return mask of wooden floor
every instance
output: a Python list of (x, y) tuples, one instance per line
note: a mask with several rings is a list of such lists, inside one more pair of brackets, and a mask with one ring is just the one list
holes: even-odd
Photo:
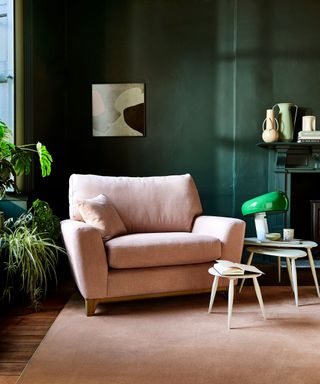
[(21, 304), (8, 308), (4, 308), (0, 316), (0, 384), (12, 384), (16, 382), (24, 368), (42, 340), (59, 313), (72, 294), (69, 289), (62, 292), (50, 293), (43, 303), (39, 312), (35, 312), (31, 309)]
[[(28, 308), (22, 305), (11, 308), (4, 313), (0, 313), (0, 384), (15, 384), (22, 371), (35, 351), (59, 313), (75, 290), (73, 283), (69, 282), (64, 288), (50, 294), (43, 303), (41, 311), (35, 312)], [(264, 265), (263, 270), (267, 272), (266, 275), (260, 276), (259, 281), (261, 286), (273, 285), (277, 285), (277, 269), (276, 265)], [(298, 285), (314, 285), (310, 269), (298, 269)], [(281, 285), (289, 285), (289, 280), (286, 270), (283, 269)], [(320, 281), (320, 272), (318, 268), (318, 278)]]

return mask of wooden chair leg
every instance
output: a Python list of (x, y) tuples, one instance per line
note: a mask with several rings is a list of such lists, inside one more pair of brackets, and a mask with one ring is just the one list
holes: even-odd
[(85, 302), (86, 314), (89, 318), (89, 316), (93, 316), (95, 312), (97, 304), (97, 301), (94, 299), (85, 299)]

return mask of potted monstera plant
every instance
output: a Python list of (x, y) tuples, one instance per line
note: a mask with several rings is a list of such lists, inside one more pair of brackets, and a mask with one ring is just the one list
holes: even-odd
[(52, 158), (45, 146), (39, 142), (35, 144), (27, 144), (18, 146), (11, 142), (11, 131), (4, 122), (0, 120), (0, 198), (5, 197), (7, 189), (12, 189), (13, 191), (18, 192), (18, 188), (16, 184), (15, 177), (19, 175), (30, 173), (32, 156), (35, 152), (39, 156), (39, 160), (43, 177), (50, 175), (51, 169)]
[[(56, 243), (59, 235), (59, 220), (53, 213), (48, 203), (37, 199), (28, 211), (15, 220), (10, 218), (4, 222), (0, 231), (0, 266), (2, 297), (10, 300), (17, 287), (30, 298), (33, 307), (37, 310), (40, 299), (45, 293), (49, 278), (56, 278), (56, 268), (58, 260), (58, 253), (65, 250)], [(35, 144), (15, 145), (10, 141), (11, 132), (5, 123), (0, 120), (0, 200), (5, 197), (8, 189), (15, 192), (19, 192), (15, 179), (19, 175), (27, 174), (30, 172), (33, 153), (38, 156), (43, 177), (50, 175), (52, 158), (45, 146), (39, 142)]]

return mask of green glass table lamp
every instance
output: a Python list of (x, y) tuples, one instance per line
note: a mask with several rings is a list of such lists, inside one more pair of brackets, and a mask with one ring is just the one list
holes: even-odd
[(256, 197), (244, 202), (241, 209), (244, 216), (249, 215), (254, 215), (255, 225), (256, 230), (257, 234), (257, 239), (262, 241), (266, 239), (266, 234), (269, 233), (267, 221), (267, 212), (277, 213), (284, 212), (288, 210), (289, 204), (288, 199), (285, 193), (281, 191), (274, 191)]

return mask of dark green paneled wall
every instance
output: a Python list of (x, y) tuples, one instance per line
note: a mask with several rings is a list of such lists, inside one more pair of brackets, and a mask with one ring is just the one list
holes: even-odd
[[(291, 101), (301, 106), (300, 113), (307, 111), (317, 115), (319, 111), (320, 79), (317, 73), (320, 68), (318, 21), (320, 2), (308, 0), (299, 1), (215, 0), (132, 0), (54, 1), (26, 0), (32, 10), (32, 18), (26, 22), (32, 26), (32, 60), (29, 64), (33, 77), (32, 102), (33, 124), (30, 128), (52, 146), (56, 164), (50, 181), (35, 180), (35, 189), (59, 208), (62, 214), (66, 216), (67, 184), (68, 177), (72, 172), (140, 176), (190, 172), (196, 180), (206, 213), (241, 217), (240, 208), (244, 200), (268, 190), (266, 151), (256, 147), (256, 143), (261, 140), (261, 125), (267, 108), (278, 102)], [(146, 86), (146, 138), (92, 138), (91, 133), (91, 83), (144, 82)]]
[[(200, 188), (205, 208), (212, 211), (232, 213), (233, 157), (233, 65), (232, 61), (233, 47), (233, 3), (229, 1), (214, 2), (210, 1), (150, 0), (126, 1), (113, 0), (109, 1), (95, 1), (94, 6), (88, 7), (87, 1), (79, 1), (76, 8), (69, 2), (67, 18), (68, 37), (67, 41), (68, 63), (70, 72), (68, 113), (69, 117), (69, 139), (76, 137), (78, 161), (73, 162), (73, 171), (121, 175), (160, 175), (191, 172)], [(146, 126), (147, 134), (145, 138), (91, 138), (91, 83), (144, 82), (146, 87)], [(91, 159), (82, 157), (83, 150), (87, 152)]]
[(320, 37), (318, 30), (320, 7), (320, 2), (311, 0), (275, 1), (240, 0), (238, 4), (237, 19), (237, 47), (236, 104), (236, 183), (237, 187), (236, 200), (236, 207), (240, 207), (242, 202), (255, 194), (260, 194), (275, 187), (271, 180), (267, 180), (267, 151), (255, 147), (255, 143), (261, 139), (261, 123), (265, 116), (265, 109), (270, 107), (279, 102), (291, 102), (299, 106), (299, 110), (296, 128), (296, 132), (301, 130), (301, 118), (303, 114), (313, 114), (317, 116), (319, 130), (320, 118), (320, 79), (319, 75), (320, 67)]
[(25, 139), (27, 143), (40, 141), (45, 144), (53, 155), (54, 161), (51, 177), (45, 178), (38, 176), (41, 174), (36, 162), (33, 163), (37, 168), (28, 179), (26, 187), (30, 199), (39, 198), (47, 200), (51, 203), (56, 212), (62, 215), (67, 210), (65, 176), (68, 171), (66, 158), (67, 148), (66, 133), (67, 135), (66, 112), (67, 86), (67, 67), (65, 49), (66, 30), (65, 25), (65, 4), (63, 0), (48, 1), (34, 0), (27, 0), (23, 1), (24, 9), (24, 32), (25, 82)]

